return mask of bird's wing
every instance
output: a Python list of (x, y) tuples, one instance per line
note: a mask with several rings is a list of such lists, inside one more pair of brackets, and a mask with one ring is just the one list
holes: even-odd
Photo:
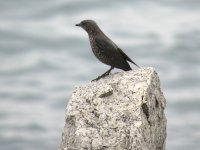
[(130, 59), (120, 48), (116, 49), (119, 51), (124, 58), (125, 59), (137, 66), (139, 68), (140, 68), (137, 64)]
[(110, 51), (108, 50), (112, 51), (115, 50), (116, 52), (117, 47), (111, 40), (105, 37), (101, 36), (96, 36), (95, 39), (95, 41), (99, 49)]
[(102, 38), (102, 36), (98, 36), (95, 38), (95, 42), (97, 43), (98, 48), (105, 51), (104, 53), (108, 55), (109, 57), (110, 55), (111, 54), (116, 53), (120, 53), (125, 60), (127, 60), (135, 65), (140, 68), (140, 67), (127, 56), (114, 42), (108, 38)]
[(96, 36), (95, 39), (96, 45), (101, 52), (102, 53), (106, 56), (110, 58), (113, 56), (113, 57), (120, 54), (119, 53), (117, 50), (117, 47), (111, 40), (106, 37), (100, 36)]

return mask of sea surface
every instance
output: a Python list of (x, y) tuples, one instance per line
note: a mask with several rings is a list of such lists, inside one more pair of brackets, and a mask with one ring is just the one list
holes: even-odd
[[(74, 25), (84, 19), (94, 19), (108, 36), (134, 60), (138, 64), (143, 67), (154, 67), (158, 73), (161, 81), (161, 87), (167, 101), (166, 115), (168, 120), (166, 150), (200, 150), (200, 0), (137, 0), (133, 1), (129, 0), (83, 0), (1, 0), (0, 3), (0, 150), (54, 150), (58, 149), (61, 139), (61, 135), (64, 122), (65, 111), (69, 97), (76, 86), (80, 86), (86, 84), (99, 75), (106, 71), (109, 67), (99, 62), (92, 53), (89, 45), (87, 33)], [(122, 70), (114, 70), (118, 72)]]

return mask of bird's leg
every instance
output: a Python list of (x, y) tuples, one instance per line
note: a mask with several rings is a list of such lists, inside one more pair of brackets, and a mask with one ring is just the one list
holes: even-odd
[(103, 74), (102, 75), (97, 77), (97, 78), (92, 80), (92, 81), (96, 81), (110, 74), (111, 70), (113, 70), (115, 68), (111, 66), (111, 68)]
[(110, 69), (100, 76), (103, 77), (104, 77), (110, 74), (111, 70), (115, 68), (113, 67), (110, 68)]

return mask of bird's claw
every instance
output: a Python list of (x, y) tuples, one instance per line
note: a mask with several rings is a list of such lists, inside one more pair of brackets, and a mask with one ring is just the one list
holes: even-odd
[(98, 81), (99, 80), (101, 76), (100, 76), (96, 78), (91, 81), (92, 83), (94, 81)]
[(93, 81), (91, 82), (96, 81), (104, 77), (109, 75), (112, 69), (114, 69), (114, 67), (111, 67), (110, 69), (100, 76), (99, 76), (95, 79), (91, 80)]
[(103, 74), (102, 75), (97, 77), (98, 78), (93, 79), (92, 82), (95, 81), (97, 81), (102, 78), (110, 74), (108, 73), (110, 72), (107, 72)]

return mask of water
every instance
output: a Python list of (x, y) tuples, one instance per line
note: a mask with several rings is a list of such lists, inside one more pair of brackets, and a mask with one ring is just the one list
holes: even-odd
[(136, 62), (141, 66), (151, 66), (155, 67), (160, 76), (162, 89), (167, 100), (167, 104), (166, 113), (168, 121), (167, 134), (167, 150), (199, 150), (200, 146), (200, 54), (200, 0), (161, 0), (155, 1), (151, 0), (127, 1), (101, 0), (103, 1), (87, 0), (83, 1), (77, 0), (42, 0), (38, 1), (24, 0), (9, 0), (5, 1), (0, 1), (0, 106), (0, 150), (9, 150), (13, 149), (18, 150), (54, 150), (58, 148), (61, 140), (61, 132), (64, 125), (64, 114), (68, 99), (75, 86), (86, 84), (109, 68), (98, 62), (91, 52), (86, 33), (81, 29), (74, 26), (77, 23), (84, 19), (94, 19), (109, 37), (116, 43)]

